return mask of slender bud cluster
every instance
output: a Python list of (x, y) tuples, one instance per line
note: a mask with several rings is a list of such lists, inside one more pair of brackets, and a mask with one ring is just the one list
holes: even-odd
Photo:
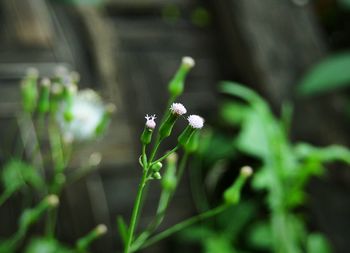
[(112, 113), (116, 110), (113, 104), (104, 105), (101, 99), (95, 91), (88, 89), (78, 91), (78, 83), (80, 79), (79, 74), (75, 72), (70, 72), (65, 66), (61, 66), (55, 70), (55, 76), (48, 78), (42, 78), (39, 82), (39, 72), (35, 69), (28, 69), (27, 73), (22, 81), (21, 90), (23, 110), (35, 116), (38, 114), (42, 116), (49, 115), (56, 120), (64, 136), (64, 140), (85, 140), (94, 138), (103, 134), (106, 130), (109, 124)]

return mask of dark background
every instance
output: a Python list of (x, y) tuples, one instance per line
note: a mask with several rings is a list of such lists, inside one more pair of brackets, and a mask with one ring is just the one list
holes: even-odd
[[(196, 61), (196, 66), (189, 76), (186, 91), (180, 102), (185, 102), (189, 109), (205, 116), (209, 123), (215, 126), (218, 101), (217, 85), (220, 80), (233, 80), (244, 83), (255, 89), (269, 101), (278, 115), (283, 101), (292, 101), (295, 106), (292, 136), (295, 141), (300, 139), (319, 145), (335, 143), (349, 146), (348, 120), (344, 117), (343, 110), (348, 90), (336, 91), (307, 99), (296, 96), (296, 86), (304, 74), (316, 63), (328, 55), (349, 48), (349, 12), (342, 9), (336, 0), (217, 0), (213, 1), (177, 0), (112, 0), (80, 5), (70, 1), (18, 0), (1, 0), (0, 5), (0, 95), (1, 159), (5, 160), (11, 152), (13, 141), (18, 134), (13, 128), (16, 114), (20, 108), (19, 81), (23, 76), (27, 67), (37, 67), (42, 75), (50, 75), (56, 66), (64, 65), (81, 73), (81, 86), (97, 89), (107, 101), (115, 103), (118, 108), (107, 136), (96, 144), (79, 147), (71, 167), (75, 166), (88, 154), (96, 150), (102, 152), (103, 160), (100, 170), (66, 189), (60, 211), (59, 238), (67, 242), (72, 242), (99, 223), (105, 223), (111, 229), (108, 235), (95, 244), (96, 252), (110, 252), (118, 246), (115, 218), (117, 214), (128, 216), (135, 196), (139, 173), (136, 161), (139, 153), (138, 138), (144, 122), (145, 113), (161, 113), (166, 102), (166, 85), (176, 69), (182, 56), (190, 54)], [(311, 226), (325, 233), (333, 244), (336, 252), (344, 253), (349, 252), (350, 224), (350, 172), (334, 166), (329, 173), (327, 180), (313, 180), (307, 188), (311, 195), (308, 209)], [(186, 179), (174, 199), (164, 226), (192, 215), (195, 211)], [(20, 208), (15, 198), (0, 209), (0, 235), (4, 236), (13, 233)], [(141, 226), (152, 216), (158, 190), (157, 186), (150, 189)], [(168, 252), (166, 242), (149, 250), (149, 252)]]

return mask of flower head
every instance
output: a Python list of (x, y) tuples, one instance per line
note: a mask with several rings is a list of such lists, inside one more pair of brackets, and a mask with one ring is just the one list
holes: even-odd
[(189, 125), (193, 128), (197, 129), (201, 129), (204, 125), (204, 119), (201, 117), (197, 115), (191, 115), (186, 119), (188, 119)]
[(243, 166), (241, 169), (240, 173), (244, 176), (247, 177), (251, 176), (253, 173), (253, 169), (249, 166)]
[(179, 115), (179, 116), (187, 113), (187, 112), (186, 108), (182, 105), (184, 104), (178, 103), (173, 103), (170, 108), (171, 113), (174, 114)]
[(156, 123), (155, 122), (156, 116), (155, 114), (150, 116), (148, 114), (145, 116), (146, 120), (146, 124), (145, 124), (147, 128), (152, 129), (154, 129), (156, 127)]
[(188, 68), (189, 68), (189, 69), (194, 67), (195, 66), (195, 62), (193, 58), (189, 56), (186, 56), (182, 58), (182, 64)]
[[(101, 121), (105, 112), (105, 107), (101, 99), (95, 91), (88, 89), (77, 92), (73, 99), (71, 107), (72, 118), (71, 122), (64, 119), (64, 112), (66, 111), (68, 104), (66, 103), (61, 104), (59, 111), (57, 113), (57, 120), (65, 136), (70, 136), (68, 137), (77, 140), (87, 140), (95, 137), (95, 130), (98, 125)], [(76, 93), (76, 86), (71, 84), (69, 92)]]

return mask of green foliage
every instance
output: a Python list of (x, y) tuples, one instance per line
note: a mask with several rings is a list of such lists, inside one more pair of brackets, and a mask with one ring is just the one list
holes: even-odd
[(312, 233), (314, 234), (310, 234), (307, 239), (307, 252), (310, 253), (328, 253), (332, 252), (331, 248), (328, 242), (324, 236), (320, 234)]
[(345, 9), (350, 10), (350, 0), (338, 0), (339, 3), (341, 7), (343, 7)]
[(6, 163), (2, 171), (1, 178), (2, 183), (4, 188), (4, 192), (0, 198), (0, 205), (9, 197), (14, 193), (29, 185), (33, 187), (38, 190), (43, 189), (45, 185), (39, 172), (37, 169), (23, 161), (18, 159), (13, 159)]
[(27, 247), (25, 251), (25, 253), (73, 253), (76, 252), (72, 250), (67, 248), (61, 244), (56, 240), (52, 238), (34, 238)]
[[(318, 94), (330, 91), (336, 89), (347, 87), (350, 85), (350, 52), (344, 52), (334, 55), (330, 56), (313, 67), (303, 78), (298, 88), (300, 94), (305, 95), (311, 95)], [(349, 0), (342, 0), (342, 2), (350, 2)]]
[[(230, 160), (236, 157), (238, 153), (250, 156), (260, 161), (261, 165), (255, 169), (252, 185), (254, 189), (265, 196), (265, 204), (270, 216), (258, 219), (251, 213), (247, 212), (242, 224), (239, 215), (232, 210), (224, 218), (222, 213), (217, 219), (224, 219), (228, 226), (238, 228), (233, 233), (222, 226), (207, 224), (204, 230), (206, 234), (220, 235), (220, 242), (230, 235), (228, 242), (232, 245), (232, 252), (242, 247), (246, 249), (257, 250), (279, 253), (324, 252), (331, 252), (326, 239), (318, 234), (308, 234), (303, 216), (297, 212), (297, 208), (305, 204), (307, 198), (304, 188), (312, 176), (322, 176), (325, 171), (324, 164), (339, 161), (350, 165), (350, 152), (347, 148), (336, 145), (325, 147), (315, 147), (306, 143), (299, 143), (295, 144), (291, 142), (288, 135), (291, 121), (292, 108), (289, 104), (283, 108), (281, 118), (277, 118), (271, 111), (268, 104), (258, 95), (253, 91), (236, 83), (224, 82), (221, 87), (221, 92), (238, 97), (238, 101), (226, 101), (221, 108), (220, 115), (226, 124), (236, 129), (240, 129), (237, 136), (220, 140), (226, 145), (233, 145), (233, 152), (213, 157), (209, 162), (206, 158), (212, 154), (211, 144), (217, 141), (215, 136), (220, 136), (220, 133), (211, 133), (203, 137), (208, 144), (200, 149), (200, 158), (203, 158), (206, 165), (212, 167), (215, 163), (215, 159)], [(243, 235), (250, 246), (242, 244), (240, 239)], [(203, 249), (207, 248), (208, 240), (202, 240)], [(251, 205), (256, 208), (261, 201), (257, 200)], [(234, 217), (231, 222), (229, 224), (230, 217)]]

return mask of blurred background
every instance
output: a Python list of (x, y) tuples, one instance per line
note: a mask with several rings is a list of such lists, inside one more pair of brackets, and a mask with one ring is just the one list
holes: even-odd
[[(167, 84), (178, 67), (182, 56), (189, 55), (197, 61), (187, 80), (185, 92), (181, 99), (191, 111), (203, 115), (211, 132), (215, 136), (217, 152), (209, 163), (202, 163), (199, 156), (194, 157), (190, 164), (202, 173), (194, 175), (187, 173), (177, 192), (162, 229), (202, 210), (200, 196), (205, 196), (206, 202), (214, 205), (220, 200), (223, 187), (228, 185), (226, 177), (233, 178), (239, 167), (246, 164), (258, 165), (258, 160), (229, 147), (226, 140), (234, 138), (237, 129), (229, 127), (221, 117), (220, 110), (223, 97), (218, 90), (220, 80), (233, 80), (247, 85), (268, 101), (275, 115), (281, 115), (283, 105), (290, 102), (294, 107), (290, 134), (291, 142), (300, 140), (321, 146), (335, 144), (349, 146), (350, 101), (349, 97), (350, 71), (350, 0), (95, 0), (0, 0), (0, 157), (3, 162), (11, 155), (18, 133), (15, 116), (20, 109), (19, 83), (28, 67), (36, 67), (43, 76), (51, 75), (57, 66), (64, 66), (81, 74), (81, 86), (96, 89), (105, 100), (112, 102), (117, 106), (110, 129), (104, 138), (93, 144), (79, 145), (70, 168), (74, 168), (93, 151), (101, 152), (103, 157), (100, 169), (65, 189), (59, 213), (58, 238), (69, 244), (99, 223), (105, 223), (110, 229), (107, 235), (94, 244), (93, 252), (106, 253), (115, 252), (120, 246), (116, 228), (116, 214), (129, 217), (135, 195), (140, 173), (137, 161), (140, 152), (139, 135), (143, 128), (145, 113), (161, 115), (167, 100)], [(300, 208), (309, 229), (321, 232), (327, 237), (335, 253), (348, 253), (350, 246), (350, 168), (338, 163), (328, 166), (325, 176), (313, 179), (306, 185), (307, 203)], [(148, 249), (143, 252), (195, 252), (222, 253), (231, 252), (220, 248), (217, 243), (213, 250), (201, 242), (211, 237), (209, 233), (198, 233), (198, 241), (184, 232)], [(14, 233), (22, 203), (15, 198), (0, 208), (0, 238)], [(251, 212), (251, 219), (268, 216), (268, 210), (263, 205), (259, 195), (248, 187), (242, 196), (249, 202), (241, 205)], [(154, 213), (159, 186), (154, 183), (149, 192), (140, 226), (145, 226)], [(240, 239), (250, 218), (246, 220), (235, 240), (235, 246), (244, 248), (244, 252), (270, 252), (263, 248), (245, 246), (248, 242)]]

